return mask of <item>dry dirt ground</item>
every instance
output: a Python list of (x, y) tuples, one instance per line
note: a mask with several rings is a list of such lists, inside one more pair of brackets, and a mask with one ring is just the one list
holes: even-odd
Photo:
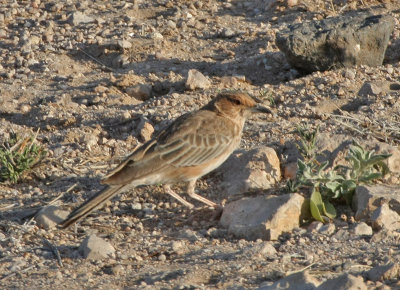
[[(184, 112), (197, 109), (223, 89), (240, 89), (260, 98), (277, 112), (277, 116), (257, 116), (248, 121), (241, 146), (245, 149), (267, 144), (281, 153), (283, 144), (294, 141), (294, 127), (301, 122), (320, 127), (320, 132), (345, 134), (352, 138), (379, 140), (396, 146), (400, 144), (399, 126), (400, 122), (400, 5), (398, 1), (301, 1), (293, 7), (282, 1), (195, 1), (175, 0), (129, 1), (39, 1), (0, 1), (0, 140), (4, 142), (12, 131), (23, 135), (39, 131), (37, 140), (48, 152), (48, 158), (17, 184), (0, 183), (0, 284), (3, 289), (16, 288), (39, 289), (119, 288), (178, 289), (217, 288), (255, 288), (265, 281), (275, 281), (286, 274), (308, 267), (311, 274), (322, 281), (344, 273), (361, 274), (371, 268), (400, 258), (399, 240), (393, 236), (374, 238), (355, 236), (350, 233), (351, 223), (335, 220), (338, 235), (333, 237), (305, 231), (306, 226), (269, 243), (276, 249), (277, 253), (263, 254), (264, 241), (248, 241), (235, 239), (211, 220), (212, 212), (207, 209), (189, 211), (162, 193), (160, 186), (143, 187), (124, 194), (88, 218), (73, 230), (39, 229), (29, 217), (36, 209), (59, 197), (57, 205), (69, 210), (100, 189), (99, 178), (144, 139), (138, 128), (144, 122), (150, 123), (157, 130)], [(315, 73), (303, 77), (289, 66), (275, 44), (275, 33), (288, 24), (348, 13), (355, 10), (369, 10), (376, 14), (388, 13), (396, 17), (396, 25), (382, 67), (362, 67)], [(76, 250), (84, 237), (93, 232), (111, 243), (116, 249), (115, 257), (94, 261), (83, 259)], [(219, 194), (219, 172), (208, 175), (198, 182), (198, 190), (205, 197), (220, 203), (226, 197)], [(194, 68), (211, 79), (211, 86), (205, 90), (187, 91), (184, 85), (188, 70)], [(127, 88), (136, 84), (152, 86), (151, 96), (145, 101), (126, 94)], [(379, 94), (361, 98), (356, 94), (365, 81), (379, 84), (382, 90)], [(370, 288), (400, 287), (398, 278), (377, 282), (366, 281)], [(59, 264), (44, 238), (58, 247), (63, 265)], [(398, 183), (398, 177), (392, 175), (385, 183)], [(79, 24), (77, 11), (83, 12), (84, 21)], [(345, 214), (351, 216), (353, 211), (344, 207)], [(282, 190), (284, 182), (275, 190)]]

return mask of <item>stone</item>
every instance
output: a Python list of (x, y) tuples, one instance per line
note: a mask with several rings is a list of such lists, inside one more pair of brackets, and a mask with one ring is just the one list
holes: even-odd
[(81, 137), (81, 143), (83, 143), (88, 150), (91, 151), (91, 148), (97, 145), (99, 140), (98, 141), (98, 136), (92, 133), (87, 133)]
[(230, 195), (241, 194), (250, 191), (265, 189), (268, 189), (281, 180), (280, 161), (274, 149), (269, 147), (263, 147), (250, 150), (236, 150), (218, 170), (218, 172), (222, 172), (223, 178), (221, 185), (224, 192)]
[(333, 235), (336, 229), (335, 225), (333, 223), (329, 223), (329, 224), (324, 225), (319, 229), (319, 233), (330, 236)]
[(257, 255), (262, 258), (275, 256), (278, 252), (277, 251), (271, 242), (264, 242), (259, 244), (258, 243), (255, 247), (254, 245), (254, 254)]
[(281, 279), (271, 285), (260, 285), (259, 290), (267, 290), (286, 289), (307, 290), (311, 290), (316, 289), (320, 283), (317, 279), (310, 275), (308, 271), (303, 271), (301, 272), (295, 273)]
[(154, 132), (155, 131), (153, 125), (148, 122), (144, 119), (142, 118), (138, 125), (136, 129), (138, 131), (140, 140), (141, 142), (145, 142), (151, 139), (152, 135)]
[(84, 24), (94, 22), (95, 19), (92, 17), (88, 16), (81, 12), (77, 11), (70, 14), (68, 21), (71, 25), (75, 26), (80, 24)]
[(387, 46), (394, 27), (394, 18), (389, 15), (372, 15), (364, 13), (359, 13), (351, 16), (347, 15), (334, 17), (302, 23), (293, 24), (278, 33), (276, 37), (276, 43), (279, 48), (286, 56), (289, 63), (295, 68), (308, 73), (354, 66), (359, 65), (377, 66), (382, 64)]
[(52, 205), (43, 208), (39, 211), (35, 217), (36, 224), (40, 227), (46, 229), (50, 229), (54, 228), (68, 216), (69, 212), (63, 210), (56, 206)]
[(113, 266), (111, 269), (111, 274), (115, 275), (118, 276), (116, 275), (121, 275), (124, 271), (124, 267), (121, 265), (120, 264)]
[(132, 47), (132, 43), (130, 41), (124, 40), (119, 40), (118, 39), (117, 44), (121, 49), (128, 49)]
[(202, 74), (202, 73), (195, 69), (190, 69), (188, 73), (188, 76), (185, 85), (186, 88), (190, 90), (202, 89), (206, 89), (210, 87), (211, 83), (209, 79)]
[(220, 222), (222, 226), (228, 229), (228, 232), (239, 238), (243, 238), (249, 240), (263, 239), (264, 240), (275, 240), (284, 232), (288, 232), (299, 226), (305, 201), (304, 197), (296, 193), (277, 196), (266, 196), (246, 197), (229, 203), (224, 207)]
[(235, 36), (236, 35), (235, 31), (228, 27), (229, 28), (225, 28), (222, 30), (221, 37), (226, 38), (231, 38)]
[(79, 247), (79, 251), (84, 258), (94, 260), (98, 260), (109, 257), (113, 257), (115, 254), (115, 250), (113, 246), (108, 242), (101, 238), (93, 234), (87, 236), (82, 242)]
[(186, 244), (182, 241), (176, 240), (178, 241), (173, 241), (171, 244), (171, 248), (172, 252), (178, 255), (180, 255), (184, 254), (186, 249), (185, 245)]
[(365, 82), (361, 88), (360, 89), (358, 93), (359, 96), (367, 97), (368, 96), (375, 96), (379, 95), (382, 91), (382, 88), (381, 88), (376, 84), (368, 82)]
[(322, 228), (323, 224), (322, 222), (318, 221), (313, 221), (313, 223), (312, 221), (308, 227), (307, 226), (307, 231), (310, 232), (318, 231)]
[(225, 76), (221, 78), (220, 82), (220, 86), (224, 88), (233, 88), (238, 87), (238, 81), (236, 77), (232, 76)]
[(400, 229), (400, 215), (390, 209), (388, 204), (384, 203), (373, 212), (371, 216), (371, 221), (373, 229), (378, 230), (380, 230), (384, 228), (388, 230), (395, 231), (399, 229)]
[(136, 84), (136, 85), (128, 87), (125, 90), (128, 95), (137, 99), (140, 100), (144, 101), (150, 99), (152, 96), (152, 86), (147, 84)]
[(332, 279), (330, 279), (321, 284), (317, 289), (320, 290), (366, 290), (368, 289), (362, 277), (360, 276), (355, 276), (346, 273), (336, 278)]
[(391, 209), (400, 215), (400, 189), (398, 186), (378, 184), (372, 185), (358, 186), (355, 191), (352, 204), (353, 204), (353, 209), (356, 211), (355, 216), (356, 220), (369, 219), (373, 211), (374, 211), (384, 203), (388, 203)]
[(393, 279), (398, 279), (400, 274), (400, 265), (397, 263), (389, 263), (385, 265), (380, 265), (373, 268), (368, 271), (367, 274), (368, 279), (375, 282), (378, 281), (383, 281)]
[(353, 233), (358, 236), (372, 236), (373, 234), (373, 229), (368, 225), (364, 222), (359, 222), (361, 223), (357, 223), (353, 229)]

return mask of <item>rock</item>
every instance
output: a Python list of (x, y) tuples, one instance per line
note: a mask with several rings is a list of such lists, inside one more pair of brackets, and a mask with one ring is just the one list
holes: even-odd
[(143, 101), (147, 100), (152, 97), (152, 86), (147, 84), (138, 84), (133, 86), (125, 88), (126, 93), (130, 96)]
[(68, 216), (69, 212), (63, 210), (56, 206), (52, 205), (45, 207), (41, 209), (35, 217), (35, 220), (38, 226), (45, 229), (49, 229), (54, 228), (62, 221)]
[(374, 211), (380, 206), (384, 203), (388, 203), (391, 209), (400, 215), (400, 189), (398, 186), (394, 186), (379, 184), (375, 185), (365, 186), (358, 186), (355, 191), (353, 199), (353, 208), (356, 212), (355, 217), (358, 220), (365, 219), (369, 219), (373, 211)]
[(110, 273), (111, 271), (111, 274), (115, 275), (119, 275), (123, 273), (124, 271), (124, 267), (122, 265), (118, 264), (119, 265), (116, 265), (112, 267)]
[(262, 258), (268, 257), (272, 257), (276, 255), (277, 253), (277, 251), (271, 242), (265, 242), (255, 246), (253, 250), (255, 251), (254, 254), (259, 256)]
[(334, 224), (333, 223), (329, 223), (329, 224), (324, 225), (319, 229), (319, 233), (330, 236), (330, 235), (334, 234), (336, 228)]
[(280, 181), (281, 177), (280, 164), (278, 157), (274, 149), (267, 147), (262, 147), (247, 151), (245, 150), (241, 150), (235, 151), (223, 165), (217, 170), (223, 174), (223, 180), (221, 185), (226, 193), (230, 195), (239, 194), (250, 191), (270, 188), (275, 184)]
[(266, 286), (261, 285), (258, 289), (259, 290), (268, 290), (285, 289), (308, 290), (316, 289), (320, 283), (317, 279), (310, 275), (308, 271), (302, 271), (304, 272), (295, 273), (281, 279), (271, 285), (264, 285)]
[(130, 41), (124, 40), (118, 40), (117, 43), (118, 47), (120, 47), (122, 49), (128, 49), (132, 47), (132, 43)]
[(322, 228), (323, 224), (322, 222), (318, 221), (313, 221), (313, 223), (312, 221), (308, 227), (307, 226), (307, 231), (310, 232), (318, 231)]
[(220, 83), (220, 87), (227, 88), (234, 88), (238, 86), (238, 81), (236, 77), (232, 76), (225, 76), (221, 78)]
[(400, 238), (400, 233), (391, 231), (384, 228), (383, 229), (375, 233), (374, 234), (370, 240), (370, 243), (379, 243), (383, 241), (393, 241), (397, 240), (397, 242)]
[(81, 142), (84, 143), (85, 146), (90, 152), (92, 147), (98, 144), (98, 136), (92, 133), (87, 133), (81, 137)]
[(375, 96), (379, 95), (382, 91), (382, 89), (376, 84), (368, 82), (365, 82), (361, 88), (360, 89), (358, 93), (359, 96), (367, 97), (368, 96)]
[(109, 257), (110, 256), (114, 256), (115, 252), (115, 250), (113, 246), (108, 242), (97, 236), (93, 234), (88, 236), (82, 241), (82, 242), (79, 247), (79, 251), (84, 258), (94, 260), (98, 260)]
[(373, 229), (377, 230), (381, 230), (383, 228), (393, 231), (400, 229), (400, 216), (394, 211), (392, 211), (387, 203), (384, 203), (373, 212), (371, 216), (371, 220)]
[(229, 28), (225, 28), (222, 30), (221, 37), (226, 38), (231, 38), (235, 36), (236, 35), (235, 30), (234, 32), (231, 28), (227, 27)]
[(171, 244), (171, 248), (172, 252), (178, 255), (180, 255), (184, 254), (186, 250), (185, 243), (182, 241), (176, 240), (178, 241), (173, 241)]
[(356, 224), (354, 228), (353, 229), (353, 233), (358, 236), (371, 236), (373, 235), (373, 231), (371, 227), (369, 226), (364, 222), (359, 222), (361, 223)]
[(151, 34), (151, 38), (157, 40), (162, 40), (164, 38), (162, 34), (156, 31), (157, 32), (154, 32)]
[(317, 289), (320, 290), (366, 290), (368, 289), (361, 276), (355, 276), (346, 273), (336, 278), (332, 279), (330, 279), (321, 284)]
[(400, 265), (397, 263), (388, 263), (390, 264), (377, 266), (371, 269), (367, 272), (367, 276), (369, 280), (376, 282), (377, 281), (381, 281), (393, 279), (398, 279), (400, 274)]
[(385, 52), (387, 46), (394, 27), (394, 20), (392, 16), (388, 15), (369, 15), (364, 13), (360, 13), (353, 16), (347, 15), (328, 18), (318, 21), (314, 21), (289, 25), (289, 27), (277, 33), (276, 43), (279, 48), (286, 56), (290, 64), (297, 69), (310, 73), (314, 71), (321, 71), (359, 65), (377, 66), (382, 64)]
[(191, 90), (200, 89), (206, 89), (210, 87), (211, 85), (211, 81), (200, 72), (194, 69), (190, 69), (188, 73), (188, 75), (187, 80), (185, 85), (187, 89)]
[(298, 5), (298, 0), (287, 0), (287, 6), (289, 7), (293, 7), (297, 5)]
[(263, 239), (264, 240), (276, 240), (281, 233), (290, 231), (294, 228), (298, 227), (303, 206), (305, 199), (300, 195), (295, 193), (278, 196), (267, 196), (247, 197), (227, 204), (224, 208), (220, 221), (220, 223), (223, 227), (228, 228), (228, 231), (237, 237), (249, 240)]
[(94, 22), (94, 18), (86, 15), (87, 14), (85, 14), (81, 12), (77, 11), (70, 14), (68, 21), (71, 25), (75, 26), (80, 24), (84, 24)]
[(144, 119), (141, 119), (136, 129), (139, 133), (140, 140), (141, 142), (145, 142), (151, 139), (152, 135), (154, 132), (154, 127), (148, 122)]
[(268, 241), (270, 242), (255, 243), (257, 244), (250, 246), (244, 250), (244, 254), (248, 256), (249, 258), (254, 259), (260, 259), (264, 260), (267, 258), (276, 257), (277, 253), (277, 251), (273, 245), (272, 242)]

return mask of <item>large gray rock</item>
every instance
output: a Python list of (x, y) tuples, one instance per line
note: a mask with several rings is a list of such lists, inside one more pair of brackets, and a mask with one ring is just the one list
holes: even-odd
[(35, 220), (38, 226), (45, 229), (49, 229), (54, 228), (68, 216), (69, 212), (63, 210), (56, 206), (52, 205), (43, 208), (39, 211), (35, 217)]
[(85, 259), (98, 260), (109, 257), (114, 257), (115, 255), (115, 250), (113, 246), (108, 242), (97, 236), (93, 234), (88, 236), (82, 241), (82, 242), (79, 247), (79, 251)]
[(353, 208), (356, 212), (355, 217), (358, 220), (369, 220), (373, 212), (384, 203), (389, 203), (390, 209), (394, 211), (398, 214), (400, 214), (400, 188), (397, 186), (382, 185), (378, 184), (377, 185), (365, 186), (358, 186), (355, 191), (353, 199)]
[(269, 147), (262, 147), (246, 151), (247, 150), (241, 150), (235, 151), (233, 155), (217, 170), (223, 174), (222, 187), (225, 193), (230, 194), (228, 195), (241, 194), (250, 191), (264, 189), (268, 189), (281, 180), (280, 161), (274, 149)]
[(399, 229), (400, 229), (400, 215), (398, 214), (394, 211), (390, 209), (388, 204), (384, 203), (379, 207), (372, 213), (371, 218), (372, 227), (376, 230), (380, 230), (384, 228), (388, 230), (395, 231)]
[(285, 55), (292, 66), (298, 69), (306, 72), (321, 71), (364, 64), (370, 66), (376, 66), (382, 64), (389, 39), (394, 29), (394, 20), (392, 16), (386, 15), (371, 15), (362, 13), (351, 16), (347, 15), (329, 18), (318, 21), (314, 21), (296, 24), (291, 25), (277, 34), (276, 40), (276, 44)]
[(287, 194), (279, 196), (265, 196), (249, 197), (229, 203), (224, 208), (220, 221), (222, 226), (228, 228), (228, 231), (237, 237), (249, 240), (263, 239), (264, 240), (276, 240), (282, 232), (289, 232), (293, 229), (299, 226), (300, 221), (305, 202), (304, 197), (295, 193), (293, 194)]

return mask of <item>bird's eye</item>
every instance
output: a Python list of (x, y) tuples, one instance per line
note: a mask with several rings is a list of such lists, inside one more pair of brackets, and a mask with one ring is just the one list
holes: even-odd
[(233, 98), (229, 98), (229, 101), (233, 103), (233, 104), (240, 105), (241, 103), (241, 101), (237, 99)]

